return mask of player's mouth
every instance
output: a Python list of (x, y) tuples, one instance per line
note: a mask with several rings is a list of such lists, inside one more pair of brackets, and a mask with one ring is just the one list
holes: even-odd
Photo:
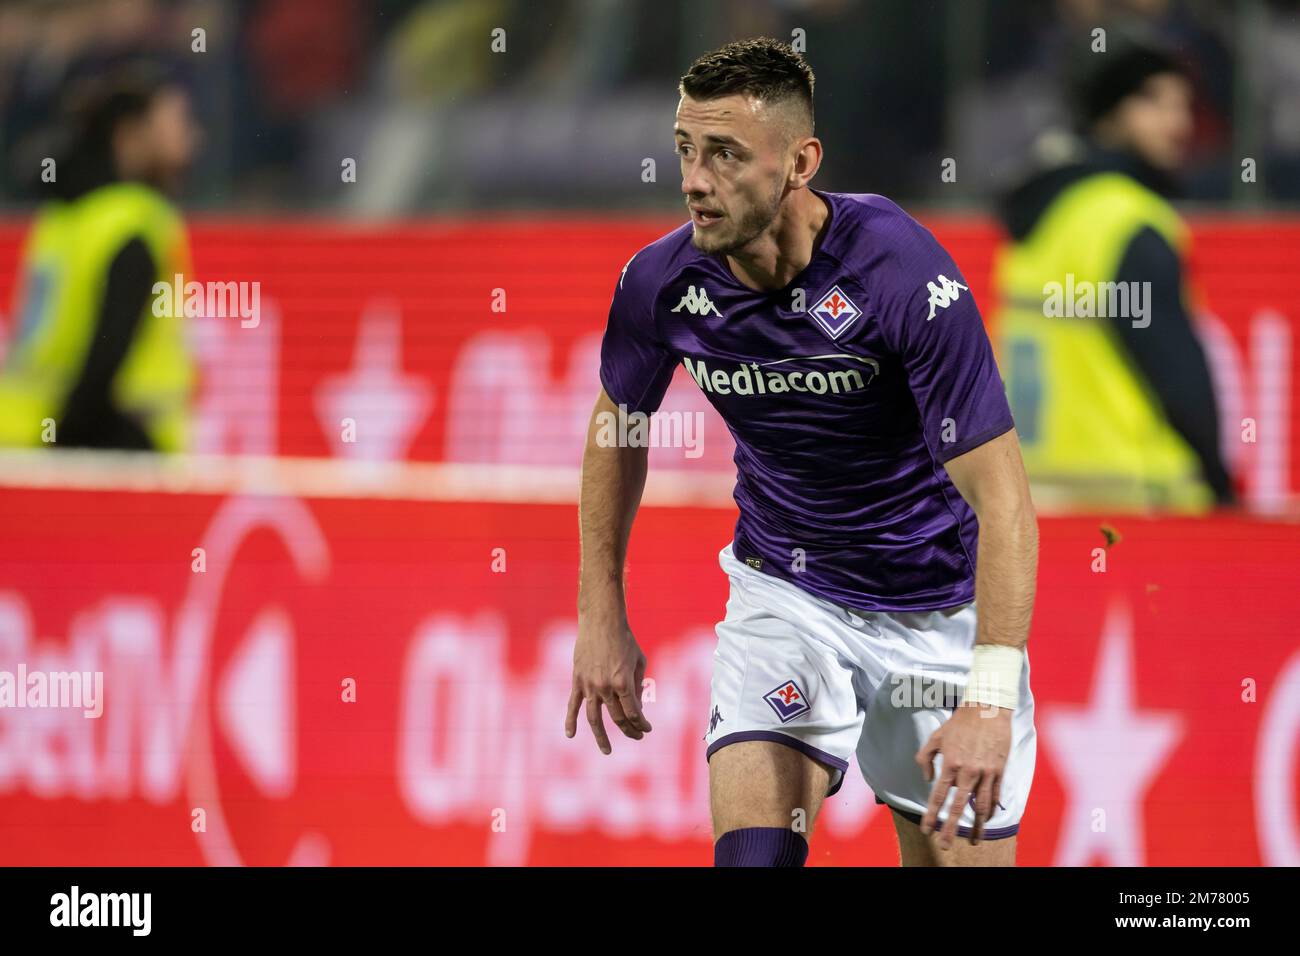
[(719, 212), (698, 207), (690, 206), (690, 211), (693, 224), (697, 227), (708, 227), (725, 217)]

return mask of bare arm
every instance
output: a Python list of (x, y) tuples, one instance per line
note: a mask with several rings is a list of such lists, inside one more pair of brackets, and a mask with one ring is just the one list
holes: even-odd
[[(1017, 434), (1012, 430), (945, 463), (954, 485), (977, 514), (980, 525), (976, 573), (977, 645), (993, 645), (1022, 649), (1027, 642), (1035, 592), (1038, 543), (1037, 523), (1023, 466)], [(1010, 750), (1012, 710), (964, 701), (918, 752), (917, 758), (928, 781), (934, 777), (933, 761), (940, 753), (944, 760), (920, 826), (924, 834), (935, 829), (939, 812), (952, 788), (958, 790), (938, 840), (945, 850), (953, 843), (962, 809), (974, 794), (974, 843), (978, 841), (999, 797), (1001, 779)]]
[(640, 501), (648, 468), (648, 447), (602, 447), (597, 439), (603, 414), (617, 416), (617, 407), (602, 388), (599, 394), (589, 425), (583, 458), (579, 507), (581, 546), (581, 564), (579, 590), (579, 612), (617, 606), (621, 611), (624, 604), (623, 571), (630, 532)]
[(628, 625), (622, 572), (632, 524), (640, 502), (647, 471), (648, 447), (605, 446), (599, 439), (603, 416), (619, 414), (616, 406), (602, 388), (589, 425), (583, 460), (579, 507), (581, 558), (578, 607), (579, 625), (574, 657), (574, 678), (565, 724), (566, 737), (575, 736), (578, 710), (585, 699), (588, 722), (600, 749), (608, 755), (611, 748), (601, 714), (602, 704), (625, 736), (638, 740), (652, 729), (642, 712), (640, 697), (647, 662)]
[(999, 644), (1022, 647), (1027, 643), (1035, 593), (1038, 545), (1037, 522), (1022, 461), (1017, 433), (1014, 429), (946, 463), (946, 469), (955, 486), (977, 514), (980, 525), (976, 579), (976, 605), (978, 609), (977, 644)]

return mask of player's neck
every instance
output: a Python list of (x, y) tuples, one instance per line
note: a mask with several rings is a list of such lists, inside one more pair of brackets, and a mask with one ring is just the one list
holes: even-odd
[(784, 288), (808, 266), (831, 219), (829, 203), (805, 187), (789, 197), (770, 230), (744, 250), (726, 255), (728, 265), (736, 279), (747, 287), (759, 291), (770, 291)]

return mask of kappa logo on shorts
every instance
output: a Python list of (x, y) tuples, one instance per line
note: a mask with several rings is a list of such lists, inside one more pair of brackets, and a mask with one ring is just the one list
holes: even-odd
[(806, 696), (794, 680), (788, 680), (764, 696), (783, 724), (811, 710)]
[(709, 734), (712, 734), (716, 729), (718, 724), (725, 721), (720, 712), (720, 708), (715, 704), (709, 723)]

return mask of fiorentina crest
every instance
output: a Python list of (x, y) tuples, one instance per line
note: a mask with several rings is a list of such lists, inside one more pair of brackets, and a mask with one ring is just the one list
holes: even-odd
[(856, 306), (837, 286), (833, 286), (810, 310), (813, 317), (832, 339), (836, 338), (855, 321), (862, 313)]
[(794, 680), (788, 680), (765, 695), (765, 698), (783, 724), (809, 711), (810, 706), (806, 696)]

